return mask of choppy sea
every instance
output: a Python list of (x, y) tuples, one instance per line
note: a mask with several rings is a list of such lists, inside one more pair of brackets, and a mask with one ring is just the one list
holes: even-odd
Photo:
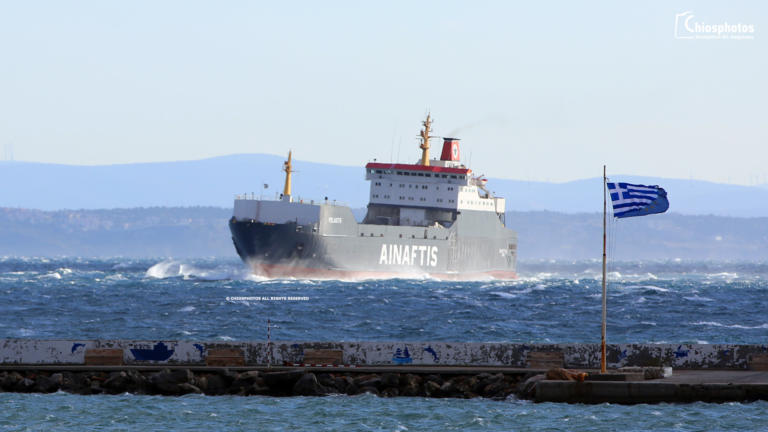
[[(539, 261), (520, 263), (520, 279), (513, 281), (444, 282), (427, 279), (406, 279), (350, 281), (285, 279), (270, 280), (251, 276), (237, 259), (208, 259), (186, 260), (150, 259), (26, 258), (0, 257), (0, 338), (75, 339), (98, 338), (212, 340), (265, 340), (267, 319), (272, 320), (272, 340), (555, 342), (599, 342), (601, 301), (600, 261)], [(648, 405), (633, 406), (533, 404), (512, 399), (505, 401), (402, 398), (385, 399), (372, 396), (333, 396), (324, 398), (110, 396), (49, 395), (0, 393), (0, 430), (61, 430), (84, 429), (125, 430), (342, 430), (402, 431), (407, 430), (768, 430), (768, 402), (724, 404)], [(768, 344), (768, 263), (667, 261), (614, 263), (610, 266), (608, 342)]]

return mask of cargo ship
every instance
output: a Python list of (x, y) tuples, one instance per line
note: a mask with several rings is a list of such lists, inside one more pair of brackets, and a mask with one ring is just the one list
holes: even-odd
[(284, 164), (285, 178), (283, 193), (275, 200), (244, 196), (235, 197), (233, 215), (229, 223), (236, 252), (255, 274), (267, 277), (338, 279), (417, 277), (457, 280), (516, 278), (517, 236), (505, 223), (505, 199), (490, 193), (484, 176), (477, 176), (461, 162), (459, 139), (444, 137), (440, 158), (430, 159), (430, 140), (440, 138), (431, 135), (432, 118), (428, 115), (420, 132), (421, 159), (412, 164), (370, 162), (365, 167), (365, 179), (370, 182), (370, 197), (365, 218), (358, 223), (349, 207), (326, 199), (317, 201), (295, 200), (292, 195), (292, 153)]

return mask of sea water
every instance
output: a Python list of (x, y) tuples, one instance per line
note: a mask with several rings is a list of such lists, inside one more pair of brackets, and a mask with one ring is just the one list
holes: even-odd
[[(0, 338), (71, 339), (175, 339), (217, 341), (266, 339), (266, 319), (272, 321), (272, 340), (343, 341), (600, 342), (601, 274), (599, 261), (569, 262), (548, 261), (520, 263), (520, 279), (513, 281), (444, 282), (427, 279), (406, 279), (350, 281), (272, 280), (252, 276), (238, 260), (206, 259), (177, 261), (165, 259), (0, 258)], [(65, 430), (70, 429), (147, 430), (384, 430), (768, 430), (768, 403), (638, 405), (640, 406), (539, 404), (509, 399), (505, 401), (410, 398), (386, 399), (368, 395), (307, 398), (106, 395), (26, 394), (0, 393), (0, 430)], [(768, 263), (727, 263), (673, 261), (612, 263), (608, 287), (608, 342), (768, 344)]]

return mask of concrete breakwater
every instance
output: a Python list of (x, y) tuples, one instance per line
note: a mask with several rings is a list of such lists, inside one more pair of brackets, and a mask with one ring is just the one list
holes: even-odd
[[(635, 403), (768, 400), (768, 347), (763, 345), (645, 344), (610, 345), (608, 349), (608, 364), (611, 374), (598, 374), (599, 346), (591, 344), (529, 344), (414, 342), (220, 342), (99, 340), (40, 340), (0, 339), (0, 390), (8, 392), (48, 392), (63, 391), (81, 394), (114, 394), (123, 393), (177, 395), (194, 393), (210, 395), (257, 395), (284, 396), (370, 393), (386, 397), (406, 396), (503, 399), (513, 395), (542, 402)], [(577, 380), (564, 368), (585, 371)], [(672, 378), (661, 371), (676, 370)]]
[[(333, 350), (341, 353), (340, 363), (346, 364), (383, 366), (390, 365), (483, 366), (527, 367), (532, 353), (541, 352), (559, 353), (563, 360), (563, 367), (597, 369), (600, 364), (600, 348), (598, 344), (465, 343), (441, 342), (300, 342), (280, 341), (270, 344), (262, 341), (242, 342), (152, 340), (58, 340), (0, 339), (0, 364), (54, 365), (59, 364), (77, 365), (85, 363), (86, 352), (96, 349), (113, 349), (122, 351), (122, 363), (129, 365), (204, 365), (212, 350), (233, 349), (241, 351), (244, 365), (281, 365), (285, 362), (304, 363), (309, 350)], [(768, 353), (768, 345), (704, 344), (682, 344), (610, 344), (607, 348), (608, 367), (613, 369), (629, 366), (668, 366), (677, 369), (748, 369), (751, 359), (756, 355)]]
[(101, 370), (76, 371), (66, 370), (7, 370), (0, 372), (0, 390), (7, 392), (31, 392), (50, 393), (58, 391), (87, 395), (96, 394), (119, 394), (124, 393), (172, 395), (199, 394), (214, 395), (319, 396), (333, 394), (343, 394), (352, 395), (368, 393), (385, 397), (406, 396), (465, 398), (481, 397), (503, 399), (517, 392), (519, 384), (527, 372), (498, 373), (427, 373), (313, 372), (301, 369), (274, 371), (257, 370), (235, 371), (227, 369), (197, 370), (178, 368), (150, 371), (133, 368), (109, 371)]

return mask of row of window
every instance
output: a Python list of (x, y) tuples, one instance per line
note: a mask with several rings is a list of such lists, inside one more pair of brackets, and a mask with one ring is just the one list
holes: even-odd
[[(477, 201), (472, 201), (468, 200), (467, 199), (466, 204), (475, 205), (492, 206), (493, 204), (492, 202), (487, 200)], [(463, 200), (461, 200), (460, 204), (464, 204), (466, 202)]]
[[(416, 198), (412, 197), (399, 196), (399, 200), (403, 200), (414, 201), (415, 199)], [(419, 201), (424, 202), (428, 201), (427, 200), (427, 199), (423, 197), (419, 197)], [(383, 195), (382, 198), (385, 199), (391, 199), (390, 195)], [(380, 194), (375, 194), (371, 196), (374, 198), (380, 198)], [(437, 198), (436, 201), (441, 203), (445, 201), (441, 198)], [(448, 203), (455, 203), (455, 199), (450, 199), (449, 198)]]
[[(481, 205), (489, 207), (493, 205), (493, 202), (486, 200), (475, 201), (467, 200), (466, 204), (471, 205)], [(412, 197), (399, 196), (399, 200), (403, 200), (414, 201), (416, 198)], [(435, 202), (441, 203), (445, 201), (441, 198), (437, 198)], [(383, 199), (391, 199), (390, 195), (383, 195)], [(419, 201), (424, 202), (426, 201), (426, 198), (420, 196)], [(449, 199), (447, 203), (455, 203), (455, 199)], [(379, 198), (381, 195), (375, 194), (371, 197), (375, 198)], [(460, 203), (464, 205), (465, 201), (461, 199)]]
[[(428, 190), (430, 186), (426, 185), (421, 185), (420, 188), (424, 190)], [(419, 188), (419, 185), (408, 184), (409, 189), (410, 188)], [(446, 188), (449, 192), (455, 190), (455, 187), (450, 186)], [(382, 186), (382, 182), (375, 182), (374, 185), (377, 186)], [(405, 184), (399, 184), (400, 189), (401, 188), (405, 188)], [(439, 186), (435, 186), (435, 189), (438, 190), (441, 188)], [(391, 188), (393, 185), (391, 182), (389, 185)]]
[[(432, 173), (414, 172), (402, 171), (382, 170), (378, 170), (370, 169), (369, 172), (371, 174), (393, 174), (407, 176), (432, 177)], [(445, 174), (441, 174), (435, 173), (433, 177), (437, 178), (465, 179), (466, 179), (466, 175), (460, 175), (450, 174), (452, 175)]]

